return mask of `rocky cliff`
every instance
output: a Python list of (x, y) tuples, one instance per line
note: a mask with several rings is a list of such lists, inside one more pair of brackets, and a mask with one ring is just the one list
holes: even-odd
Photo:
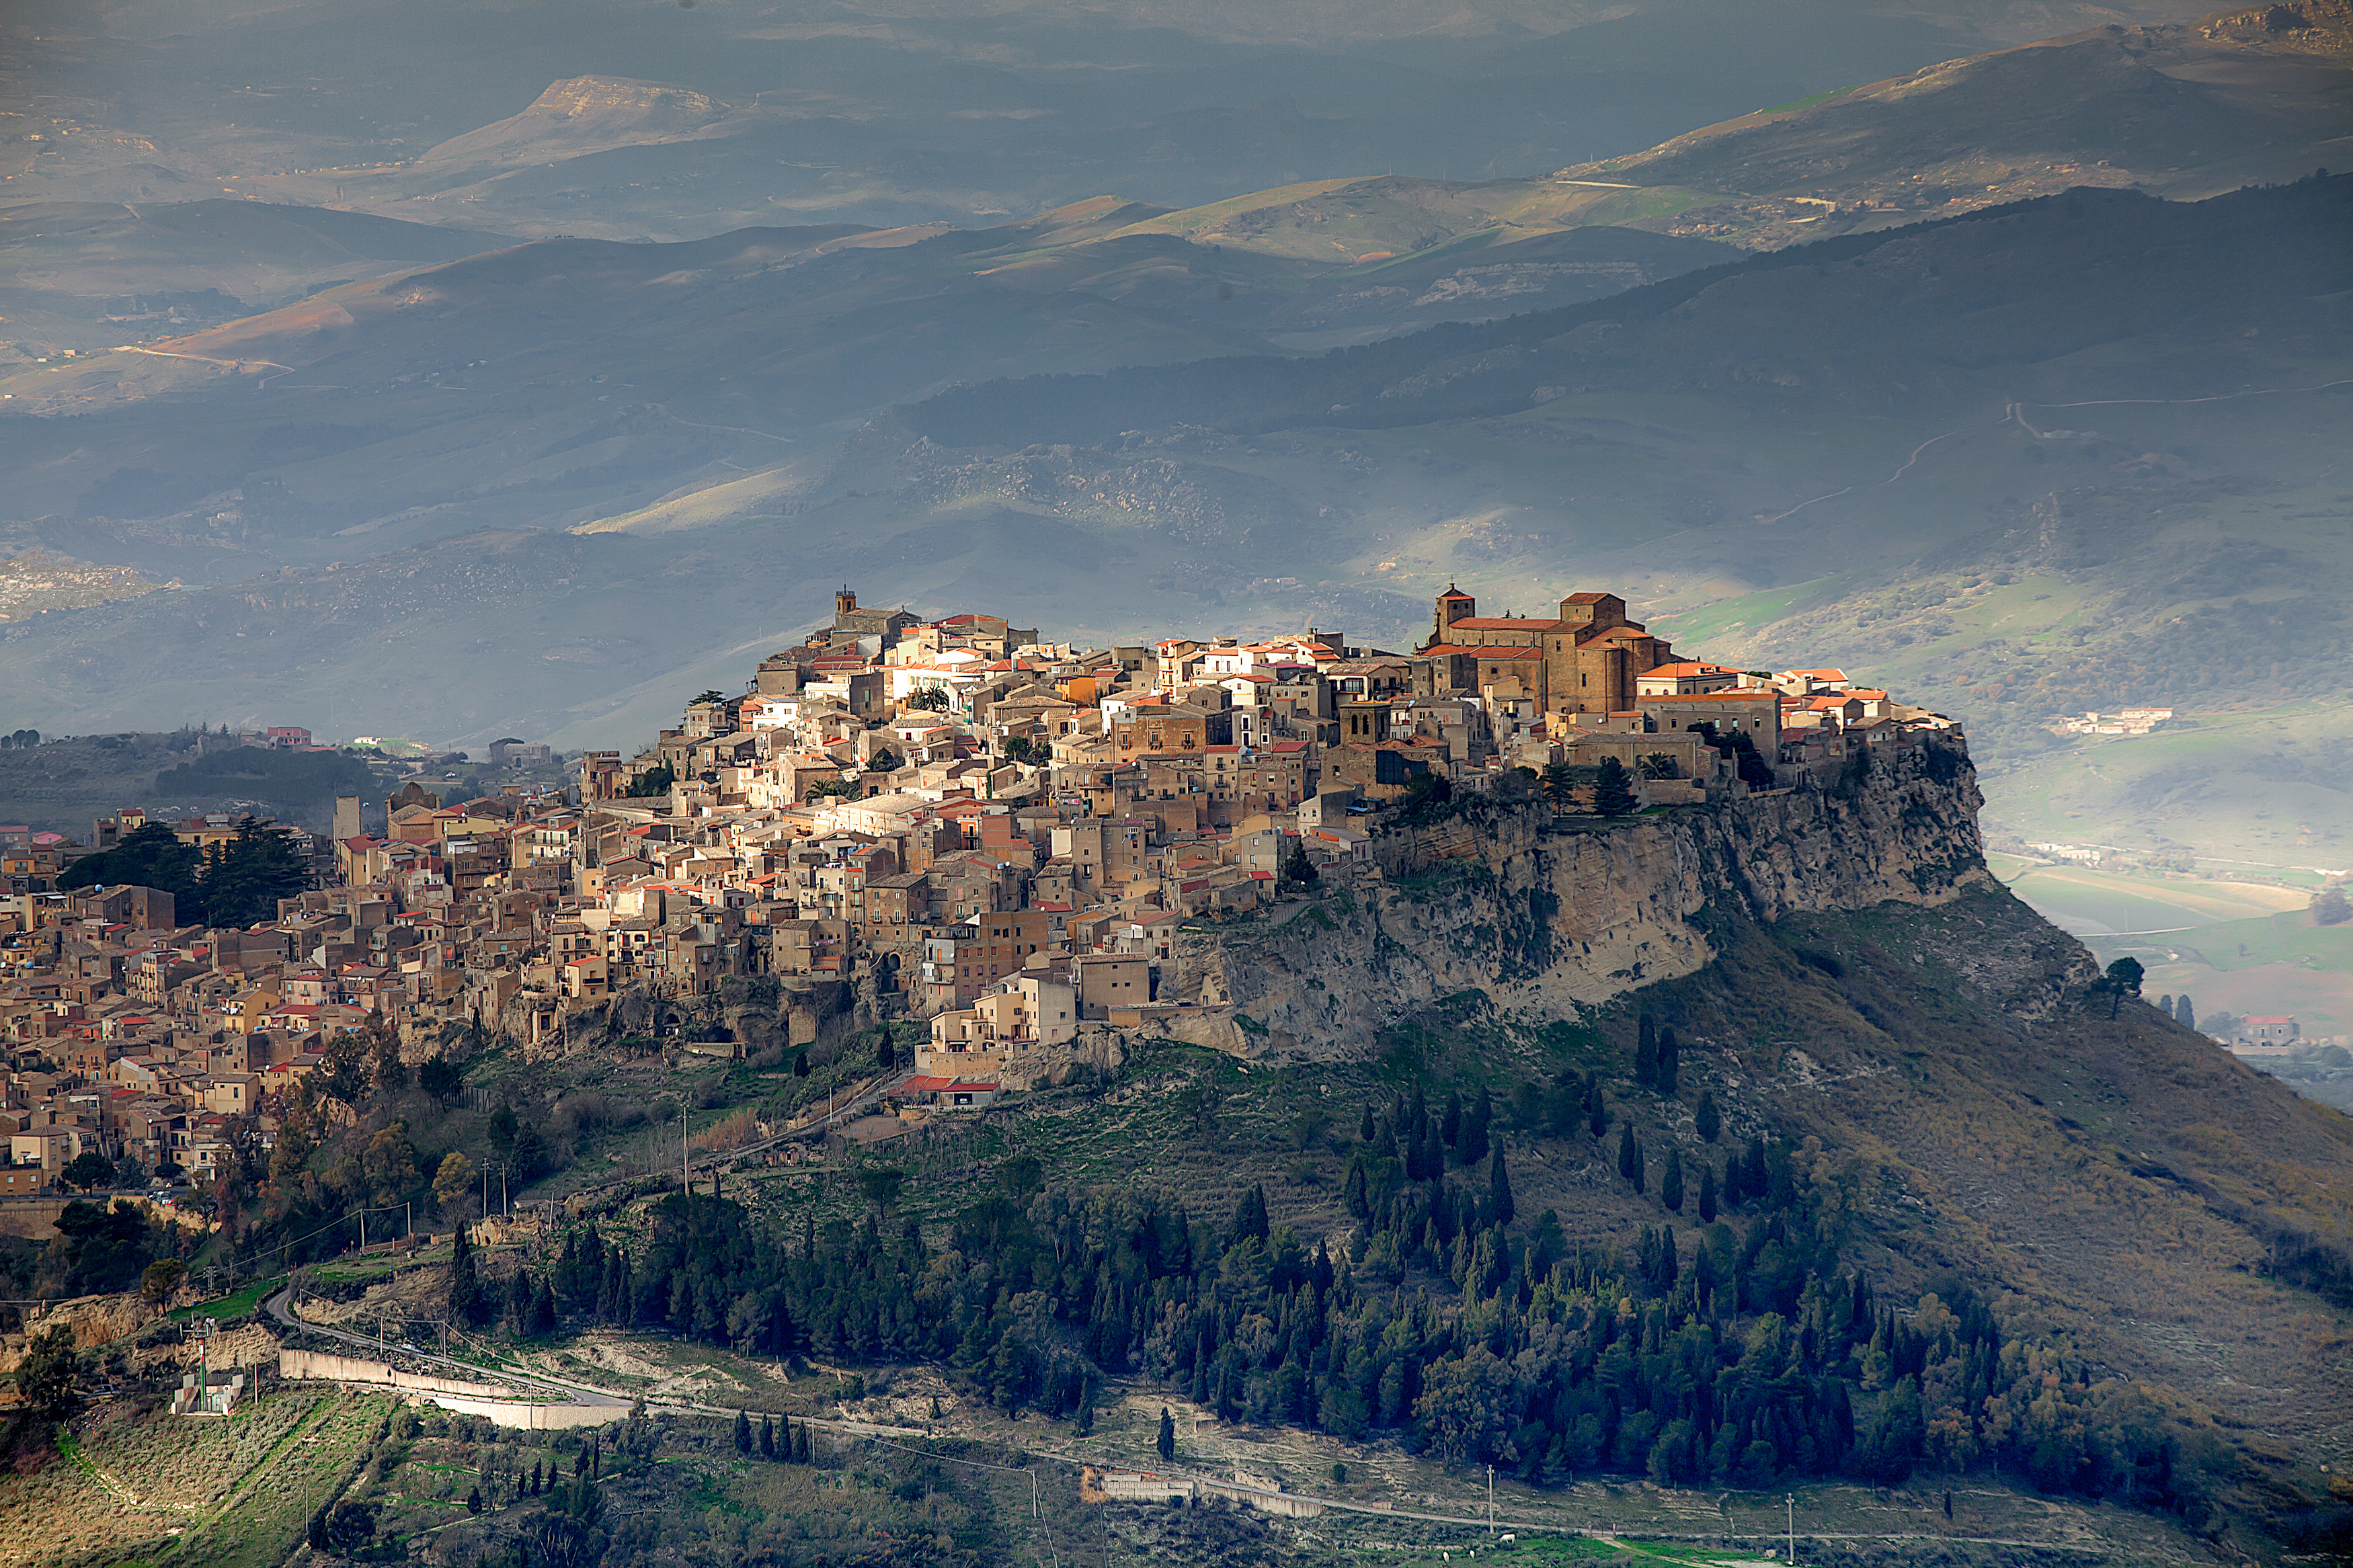
[(1716, 958), (1723, 922), (1864, 909), (1888, 902), (1936, 905), (1988, 880), (1976, 817), (1981, 800), (1963, 741), (1927, 735), (1915, 746), (1888, 749), (1835, 780), (1632, 818), (1557, 817), (1547, 804), (1467, 799), (1449, 819), (1397, 830), (1376, 842), (1377, 864), (1327, 879), (1319, 897), (1238, 925), (1185, 931), (1176, 957), (1178, 997), (1209, 1011), (1174, 1026), (1180, 1034), (1246, 1054), (1346, 1055), (1369, 1044), (1383, 1027), (1459, 992), (1480, 990), (1503, 1015), (1532, 1020), (1571, 1017), (1637, 986), (1694, 973)]

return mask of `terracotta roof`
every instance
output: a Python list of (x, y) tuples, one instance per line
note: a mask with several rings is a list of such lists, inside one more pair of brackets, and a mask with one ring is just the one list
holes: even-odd
[(1513, 617), (1468, 616), (1460, 618), (1450, 624), (1453, 627), (1479, 630), (1494, 629), (1556, 629), (1564, 624), (1556, 618), (1537, 619)]
[(1561, 602), (1578, 604), (1596, 604), (1615, 596), (1601, 592), (1594, 591), (1586, 591), (1568, 595)]

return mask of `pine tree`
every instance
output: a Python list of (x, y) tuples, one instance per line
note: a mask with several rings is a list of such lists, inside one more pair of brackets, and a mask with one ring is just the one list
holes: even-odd
[(1499, 1144), (1492, 1151), (1490, 1192), (1488, 1202), (1488, 1224), (1498, 1226), (1508, 1225), (1515, 1215), (1516, 1208), (1503, 1148)]
[(1683, 1205), (1683, 1179), (1679, 1148), (1671, 1144), (1662, 1181), (1661, 1197), (1664, 1205), (1670, 1212), (1680, 1213)]
[(1703, 1091), (1694, 1113), (1695, 1127), (1704, 1142), (1712, 1144), (1716, 1142), (1721, 1131), (1720, 1113), (1711, 1092)]
[(465, 1225), (461, 1223), (456, 1226), (447, 1301), (447, 1315), (453, 1323), (472, 1325), (480, 1308), (480, 1292), (473, 1250)]
[(1156, 1439), (1156, 1451), (1163, 1461), (1174, 1460), (1176, 1449), (1176, 1429), (1172, 1413), (1168, 1407), (1164, 1406), (1161, 1413)]
[(1698, 1198), (1698, 1215), (1703, 1223), (1713, 1224), (1717, 1216), (1718, 1197), (1715, 1174), (1712, 1166), (1703, 1161)]
[(1655, 1026), (1651, 1017), (1645, 1013), (1639, 1019), (1634, 1074), (1638, 1086), (1647, 1090), (1655, 1088), (1658, 1075), (1658, 1043)]
[(1605, 816), (1622, 816), (1635, 809), (1636, 799), (1625, 765), (1615, 757), (1604, 758), (1598, 770), (1594, 795), (1596, 813)]
[(1622, 1125), (1618, 1158), (1620, 1174), (1630, 1183), (1638, 1194), (1644, 1192), (1644, 1158), (1630, 1121)]

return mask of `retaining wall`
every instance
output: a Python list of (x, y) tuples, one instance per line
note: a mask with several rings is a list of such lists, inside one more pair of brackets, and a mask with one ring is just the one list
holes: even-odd
[(626, 1405), (534, 1400), (497, 1385), (407, 1372), (385, 1363), (324, 1352), (289, 1348), (280, 1351), (279, 1368), (280, 1377), (366, 1384), (412, 1393), (444, 1409), (482, 1416), (503, 1427), (550, 1430), (605, 1425), (622, 1419), (628, 1413)]

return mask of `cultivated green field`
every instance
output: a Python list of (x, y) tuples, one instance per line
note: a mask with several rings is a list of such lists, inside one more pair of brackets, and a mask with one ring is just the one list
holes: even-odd
[(2306, 1036), (2353, 1036), (2353, 923), (2316, 928), (2306, 913), (2297, 911), (2217, 923), (2157, 938), (2087, 938), (2087, 943), (2104, 961), (2129, 953), (2147, 966), (2146, 994), (2189, 994), (2201, 1018), (2219, 1013), (2293, 1015)]
[(1996, 852), (1988, 856), (1989, 865), (2018, 895), (2052, 922), (2080, 937), (2184, 931), (2227, 922), (2304, 910), (2309, 893), (2260, 883), (2105, 871), (2075, 865), (2053, 866), (2030, 858)]

